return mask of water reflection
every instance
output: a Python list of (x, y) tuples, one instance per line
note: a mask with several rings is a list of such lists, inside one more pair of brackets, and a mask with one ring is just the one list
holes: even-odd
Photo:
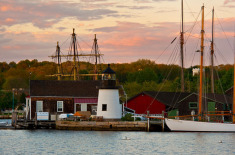
[[(233, 147), (235, 142), (235, 133), (173, 133), (169, 132), (164, 133), (130, 132), (112, 132), (104, 131), (106, 132), (96, 131), (98, 132), (90, 131), (70, 131), (48, 130), (0, 130), (0, 154), (181, 154), (235, 154), (235, 148)], [(130, 138), (132, 140), (121, 140), (126, 137)], [(224, 143), (218, 143), (221, 139)]]

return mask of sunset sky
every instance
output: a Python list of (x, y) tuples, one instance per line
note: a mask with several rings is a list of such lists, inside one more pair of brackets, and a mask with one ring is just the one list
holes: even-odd
[[(98, 42), (101, 53), (104, 54), (102, 63), (117, 63), (132, 62), (141, 59), (150, 59), (158, 63), (173, 64), (179, 64), (179, 39), (181, 10), (181, 0), (0, 0), (0, 62), (4, 61), (9, 62), (13, 61), (17, 62), (21, 60), (30, 59), (53, 61), (47, 56), (55, 54), (56, 41), (60, 42), (62, 53), (67, 55), (68, 51), (72, 30), (74, 27), (83, 53), (90, 53), (94, 35), (97, 34)], [(201, 47), (198, 42), (200, 38), (201, 20), (201, 14), (199, 15), (203, 2), (205, 6), (205, 64), (209, 65), (209, 46), (211, 38), (211, 12), (214, 5), (215, 11), (215, 46), (216, 64), (220, 64), (233, 63), (235, 15), (235, 0), (184, 0), (184, 4), (185, 38), (188, 38), (185, 47), (185, 66), (188, 67), (192, 65), (198, 64), (198, 58), (199, 54), (194, 52)], [(192, 31), (190, 30), (197, 18), (197, 21)], [(177, 37), (176, 41), (171, 44), (172, 40)]]

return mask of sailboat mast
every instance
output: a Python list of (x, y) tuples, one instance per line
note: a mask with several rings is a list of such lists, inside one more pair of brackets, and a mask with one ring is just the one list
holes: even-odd
[(212, 14), (212, 34), (211, 49), (211, 93), (214, 93), (214, 62), (213, 58), (214, 52), (214, 9), (213, 7)]
[(183, 0), (181, 1), (181, 5), (182, 13), (181, 11), (182, 17), (181, 31), (180, 40), (180, 45), (181, 59), (181, 92), (184, 92), (185, 91), (184, 78), (184, 58), (183, 53), (184, 55), (183, 51), (184, 45), (184, 34), (183, 30), (184, 32), (183, 27)]
[(201, 56), (200, 71), (200, 81), (199, 96), (199, 106), (198, 111), (199, 121), (203, 118), (201, 117), (202, 115), (202, 92), (203, 76), (203, 60), (204, 44), (204, 32), (205, 34), (204, 29), (204, 4), (202, 7), (202, 21), (201, 36)]
[(235, 124), (235, 33), (234, 35), (234, 80), (233, 93), (233, 104), (232, 109), (233, 107), (232, 116), (232, 123)]

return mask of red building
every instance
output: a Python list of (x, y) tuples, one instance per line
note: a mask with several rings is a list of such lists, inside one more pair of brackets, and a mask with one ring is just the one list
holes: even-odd
[[(176, 116), (176, 111), (178, 111), (178, 115), (182, 116), (183, 115), (191, 115), (192, 110), (193, 112), (194, 110), (197, 115), (198, 105), (198, 94), (194, 93), (170, 92), (163, 92), (145, 91), (129, 99), (125, 105), (125, 107), (126, 107), (135, 111), (135, 114), (147, 114), (147, 111), (149, 111), (149, 114), (162, 114), (162, 111), (168, 112), (172, 112), (167, 114), (169, 115)], [(219, 111), (230, 110), (231, 106), (232, 98), (228, 96), (226, 96), (222, 94), (206, 94), (203, 98), (204, 105), (208, 105), (202, 108), (206, 109), (204, 110), (211, 111)]]
[(188, 93), (184, 93), (166, 92), (159, 92), (149, 91), (145, 91), (129, 99), (125, 105), (125, 107), (129, 108), (135, 111), (135, 114), (147, 114), (147, 111), (149, 111), (149, 114), (162, 114), (162, 111), (166, 111), (174, 109), (174, 103), (190, 94)]
[(128, 100), (127, 104), (125, 104), (125, 107), (135, 110), (135, 113), (138, 114), (147, 114), (147, 111), (149, 111), (149, 114), (160, 114), (163, 112), (161, 111), (166, 111), (166, 105), (165, 105), (157, 100), (156, 100), (144, 92)]

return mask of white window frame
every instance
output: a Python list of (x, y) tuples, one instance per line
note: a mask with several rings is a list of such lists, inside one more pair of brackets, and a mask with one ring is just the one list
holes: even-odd
[[(57, 101), (57, 112), (63, 112), (64, 106), (63, 101)], [(59, 111), (59, 104), (62, 103), (62, 109), (63, 110)]]
[[(43, 112), (43, 101), (36, 101), (36, 112)], [(41, 104), (41, 109), (38, 109), (38, 104)]]

